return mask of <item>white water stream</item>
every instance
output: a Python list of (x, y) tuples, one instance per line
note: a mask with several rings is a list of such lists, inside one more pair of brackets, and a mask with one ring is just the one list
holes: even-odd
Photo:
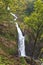
[(18, 48), (19, 56), (25, 57), (26, 56), (25, 51), (25, 38), (22, 33), (22, 32), (17, 23), (16, 24), (16, 25), (18, 33)]
[[(18, 36), (18, 50), (19, 56), (25, 57), (26, 56), (25, 51), (25, 37), (24, 37), (22, 32), (18, 25), (18, 23), (15, 23), (17, 28)], [(14, 14), (11, 12), (9, 13), (13, 16), (14, 16), (15, 19), (13, 20), (16, 21), (18, 17)], [(8, 10), (10, 10), (9, 6), (7, 9)]]

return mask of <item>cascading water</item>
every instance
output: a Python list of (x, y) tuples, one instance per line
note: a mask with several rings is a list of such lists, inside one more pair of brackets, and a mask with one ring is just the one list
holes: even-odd
[[(11, 15), (15, 17), (14, 20), (15, 22), (17, 20), (17, 16), (11, 12), (10, 13)], [(10, 9), (8, 6), (7, 8), (8, 12)]]
[(10, 14), (16, 18), (14, 20), (16, 21), (17, 20), (17, 16), (11, 12)]
[(20, 28), (19, 27), (17, 23), (16, 24), (16, 25), (18, 33), (18, 40), (19, 44), (18, 42), (18, 48), (19, 56), (25, 57), (26, 56), (25, 51), (25, 38), (22, 33)]
[[(26, 57), (25, 50), (25, 38), (22, 33), (22, 32), (17, 23), (16, 24), (16, 25), (18, 33), (18, 52), (20, 57), (23, 56), (21, 57)], [(11, 15), (15, 17), (14, 21), (15, 20), (16, 22), (17, 16), (11, 12), (10, 13)], [(9, 6), (7, 9), (8, 10), (10, 10)]]

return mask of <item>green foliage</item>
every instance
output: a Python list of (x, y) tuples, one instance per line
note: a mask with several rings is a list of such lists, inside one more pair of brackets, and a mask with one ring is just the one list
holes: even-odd
[[(6, 27), (7, 25), (5, 26), (5, 29), (4, 26), (3, 27), (0, 27), (1, 30), (0, 30), (0, 37), (4, 37), (7, 38), (8, 40), (17, 40), (17, 33), (16, 33), (17, 32), (14, 24), (14, 21), (13, 24), (12, 23), (10, 23), (10, 21), (13, 21), (13, 17), (10, 15), (10, 12), (12, 12), (18, 15), (18, 19), (20, 18), (20, 20), (19, 21), (21, 21), (22, 18), (22, 22), (24, 18), (24, 22), (23, 22), (22, 23), (20, 22), (20, 27), (24, 33), (24, 30), (28, 30), (26, 29), (24, 24), (26, 24), (26, 27), (28, 27), (29, 30), (28, 32), (29, 32), (28, 34), (26, 34), (26, 43), (28, 43), (30, 40), (27, 39), (30, 39), (30, 37), (28, 37), (29, 33), (31, 33), (32, 37), (34, 39), (35, 43), (40, 43), (43, 42), (43, 1), (42, 0), (37, 0), (35, 2), (33, 2), (34, 0), (0, 0), (0, 24), (2, 22), (2, 24), (5, 24), (5, 23), (3, 23), (3, 21), (7, 21), (8, 22), (8, 27)], [(6, 46), (2, 45), (2, 43), (0, 42), (1, 44), (0, 44), (0, 48), (5, 51), (7, 53), (11, 55), (13, 55), (16, 54), (16, 49), (17, 49), (17, 46), (14, 47), (14, 48), (8, 48)], [(12, 63), (8, 60), (6, 61), (6, 60), (5, 61), (1, 59), (3, 59), (3, 57), (0, 57), (0, 62), (2, 63), (0, 65), (6, 65), (10, 63), (10, 65), (12, 64), (13, 65), (13, 63)], [(20, 58), (20, 63), (21, 63), (21, 65), (26, 65), (26, 63), (25, 63), (25, 59), (22, 57)], [(10, 7), (10, 11), (7, 10), (8, 5)], [(43, 49), (41, 50), (42, 53)], [(34, 3), (34, 6), (33, 6), (33, 3)], [(27, 16), (28, 13), (28, 16)], [(35, 7), (33, 8), (33, 7)], [(34, 9), (34, 11), (33, 10)], [(19, 15), (21, 15), (19, 16)], [(2, 61), (4, 61), (2, 62)], [(30, 15), (29, 15), (30, 14)], [(28, 17), (29, 16), (29, 17)], [(18, 20), (17, 20), (18, 21)], [(35, 48), (34, 48), (35, 49)], [(42, 60), (43, 60), (43, 59)], [(3, 63), (4, 62), (4, 63)], [(15, 65), (16, 65), (16, 64)]]
[[(32, 57), (35, 57), (35, 51), (39, 44), (43, 43), (43, 1), (42, 0), (38, 0), (34, 2), (34, 10), (28, 18), (27, 15), (24, 19), (24, 23), (29, 27), (27, 28), (31, 30), (28, 32), (32, 35), (28, 38), (31, 40), (32, 39), (33, 42), (32, 43), (34, 44), (32, 50)], [(32, 38), (30, 38), (30, 37), (31, 37)], [(36, 55), (37, 55), (37, 54), (36, 53)], [(40, 54), (39, 53), (39, 55), (40, 55)], [(31, 59), (31, 61), (32, 61), (32, 60)]]
[(43, 64), (43, 58), (42, 58), (40, 60)]
[(41, 52), (43, 52), (43, 48), (42, 47)]
[(37, 13), (39, 13), (43, 12), (43, 1), (41, 0), (36, 0), (38, 1), (34, 2), (34, 8)]
[(20, 60), (21, 65), (26, 65), (26, 63), (24, 57), (21, 57)]
[(8, 53), (11, 55), (13, 55), (17, 54), (17, 46), (16, 46), (13, 48), (8, 49)]
[(23, 58), (24, 57), (20, 58), (20, 62), (15, 59), (17, 58), (9, 58), (2, 55), (0, 55), (0, 65), (15, 65), (13, 64), (18, 65), (18, 64), (21, 65), (26, 65), (25, 59)]
[(9, 65), (7, 64), (11, 65), (12, 64), (13, 65), (14, 64), (14, 60), (11, 60), (6, 57), (2, 55), (0, 55), (0, 65)]
[[(7, 20), (8, 21), (13, 20), (13, 18), (10, 14), (10, 12), (16, 13), (18, 16), (23, 18), (22, 16), (24, 16), (26, 12), (24, 11), (27, 11), (28, 8), (30, 8), (31, 12), (33, 7), (30, 6), (33, 5), (33, 0), (29, 1), (31, 0), (28, 1), (28, 0), (27, 1), (23, 0), (0, 0), (0, 12), (1, 16), (0, 17), (0, 21), (3, 20), (1, 21)], [(10, 7), (10, 11), (7, 10), (8, 5)], [(30, 3), (30, 4), (29, 5), (29, 3)], [(20, 15), (21, 16), (19, 16), (19, 15)]]
[[(41, 0), (39, 0), (35, 2), (34, 6), (34, 10), (32, 14), (28, 17), (26, 17), (24, 18), (24, 22), (30, 27), (31, 27), (33, 33), (35, 33), (37, 35), (38, 30), (39, 32), (39, 37), (40, 35), (40, 38), (43, 33), (43, 11), (42, 13), (43, 9), (43, 4)], [(38, 3), (39, 3), (39, 4), (38, 5)]]
[(16, 45), (12, 48), (10, 48), (6, 46), (2, 43), (0, 43), (0, 48), (6, 52), (7, 54), (12, 55), (16, 54), (17, 52), (17, 45)]
[[(10, 12), (18, 13), (18, 14), (23, 12), (26, 8), (27, 6), (27, 2), (24, 0), (12, 0), (14, 1), (10, 0), (1, 0), (0, 3), (0, 12), (1, 16), (0, 17), (0, 22), (2, 19), (2, 21), (6, 20), (10, 21), (8, 20), (13, 20), (13, 18), (10, 14)], [(7, 9), (8, 5), (9, 6), (11, 10), (9, 12)]]

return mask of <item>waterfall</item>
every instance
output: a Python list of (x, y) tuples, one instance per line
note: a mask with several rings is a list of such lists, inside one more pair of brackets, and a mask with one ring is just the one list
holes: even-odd
[[(11, 12), (10, 13), (11, 15), (15, 17), (14, 20), (15, 22), (17, 20), (17, 16)], [(10, 7), (7, 7), (7, 10), (10, 11)]]
[(17, 16), (11, 12), (10, 14), (16, 18), (14, 20), (16, 21), (17, 20)]
[(18, 33), (18, 48), (19, 56), (25, 57), (26, 56), (25, 51), (25, 38), (22, 33), (22, 32), (17, 23), (16, 24), (16, 25)]
[[(23, 56), (21, 57), (26, 57), (25, 50), (25, 37), (24, 37), (22, 32), (17, 23), (15, 23), (17, 28), (18, 34), (18, 52), (20, 57)], [(16, 21), (18, 17), (14, 14), (11, 12), (9, 13), (16, 18), (13, 20)], [(8, 6), (7, 10), (11, 10), (10, 9)]]

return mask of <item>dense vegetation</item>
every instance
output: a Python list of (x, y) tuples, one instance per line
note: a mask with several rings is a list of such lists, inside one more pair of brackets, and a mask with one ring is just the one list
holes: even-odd
[[(33, 65), (39, 65), (39, 64), (38, 60), (37, 62), (36, 59), (39, 60), (41, 61), (39, 62), (43, 62), (43, 0), (0, 0), (0, 65), (30, 65), (28, 64)], [(15, 24), (15, 22), (19, 22), (18, 23), (22, 31), (25, 36), (25, 40), (26, 50), (26, 55), (28, 55), (28, 58), (21, 58), (23, 57), (19, 58), (18, 55), (18, 36)], [(15, 21), (14, 22), (14, 17), (9, 13), (12, 12), (17, 15), (18, 19)], [(7, 10), (8, 7), (10, 7), (10, 10)], [(30, 56), (30, 60), (29, 58)]]

